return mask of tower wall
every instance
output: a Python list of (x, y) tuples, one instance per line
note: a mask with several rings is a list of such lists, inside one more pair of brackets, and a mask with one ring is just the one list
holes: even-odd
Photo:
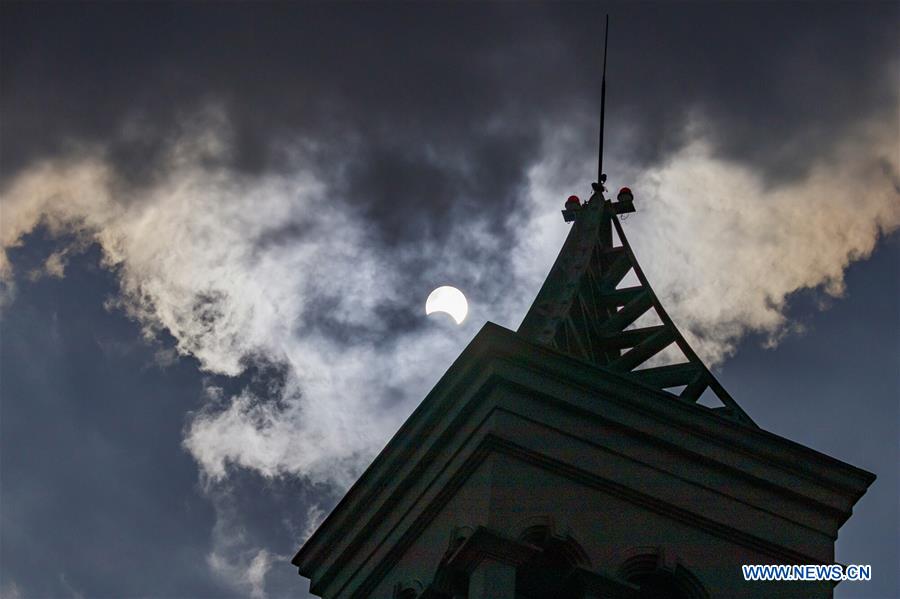
[(757, 428), (727, 419), (710, 409), (677, 399), (525, 341), (516, 334), (494, 325), (486, 326), (294, 561), (312, 581), (312, 591), (323, 597), (521, 598), (526, 597), (642, 597), (649, 585), (675, 585), (683, 597), (831, 597), (828, 584), (744, 582), (741, 564), (831, 564), (837, 532), (872, 479), (870, 474)]

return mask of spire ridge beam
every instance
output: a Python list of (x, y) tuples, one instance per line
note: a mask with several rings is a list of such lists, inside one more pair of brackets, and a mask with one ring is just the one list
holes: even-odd
[(620, 332), (635, 321), (642, 315), (653, 307), (653, 302), (649, 292), (645, 291), (638, 295), (621, 309), (613, 314), (603, 325), (603, 332), (608, 333)]
[(665, 325), (654, 325), (652, 326), (621, 331), (612, 335), (602, 337), (600, 343), (604, 349), (625, 349), (632, 348), (640, 344), (651, 336), (665, 329)]
[(604, 290), (614, 291), (616, 287), (622, 280), (633, 266), (628, 256), (623, 253), (613, 261), (609, 265), (605, 272), (602, 273), (602, 278), (601, 285)]
[(600, 296), (600, 302), (603, 306), (616, 308), (620, 306), (624, 306), (645, 290), (641, 285), (612, 290)]
[(663, 328), (624, 354), (619, 358), (608, 365), (611, 369), (619, 371), (630, 371), (661, 351), (675, 340), (675, 336), (673, 332), (667, 328)]

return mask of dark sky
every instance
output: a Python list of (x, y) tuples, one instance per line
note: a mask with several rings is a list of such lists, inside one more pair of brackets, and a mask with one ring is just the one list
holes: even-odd
[[(375, 4), (6, 3), (0, 11), (0, 340), (0, 595), (12, 597), (159, 597), (304, 596), (307, 586), (287, 560), (486, 320), (517, 328), (566, 232), (558, 211), (569, 193), (584, 193), (595, 176), (600, 30), (604, 13), (611, 14), (606, 159), (612, 183), (634, 185), (639, 211), (625, 225), (651, 282), (741, 406), (764, 428), (879, 475), (837, 540), (840, 562), (873, 564), (873, 582), (839, 585), (836, 597), (900, 597), (898, 500), (900, 448), (900, 205), (897, 38), (900, 4), (882, 3)], [(469, 297), (470, 313), (462, 328), (423, 314), (425, 296), (439, 284), (455, 284)]]

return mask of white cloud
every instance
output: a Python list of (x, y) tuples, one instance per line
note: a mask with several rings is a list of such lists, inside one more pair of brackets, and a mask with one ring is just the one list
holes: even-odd
[[(102, 248), (104, 265), (117, 273), (122, 292), (109, 303), (138, 319), (149, 337), (164, 329), (174, 337), (179, 353), (194, 355), (208, 372), (233, 376), (258, 356), (287, 366), (284, 388), (273, 397), (255, 397), (249, 389), (230, 398), (211, 385), (207, 390), (208, 405), (192, 416), (184, 443), (208, 478), (218, 517), (208, 564), (222, 579), (243, 592), (261, 596), (274, 553), (243, 538), (240, 515), (226, 513), (211, 486), (225, 477), (229, 465), (253, 469), (266, 476), (301, 475), (316, 481), (347, 487), (481, 323), (471, 320), (463, 327), (434, 326), (397, 339), (377, 311), (379, 307), (405, 304), (402, 264), (421, 259), (421, 254), (382, 255), (375, 252), (365, 225), (347, 204), (331, 198), (313, 173), (301, 168), (290, 176), (240, 176), (189, 160), (187, 151), (177, 145), (163, 178), (124, 197), (113, 170), (100, 155), (87, 153), (77, 160), (42, 164), (26, 171), (2, 191), (4, 251), (43, 222), (51, 232), (75, 239), (76, 246), (95, 241)], [(315, 325), (317, 313), (341, 325), (365, 328), (367, 340), (340, 342)], [(423, 247), (420, 251), (451, 263), (455, 258), (447, 248)], [(470, 247), (476, 233), (460, 234), (460, 241)], [(309, 526), (322, 515), (310, 512)], [(3, 258), (8, 278), (12, 266)]]
[(213, 549), (207, 556), (207, 565), (217, 576), (236, 590), (247, 594), (255, 599), (263, 599), (267, 596), (265, 588), (266, 576), (275, 561), (286, 561), (285, 556), (274, 555), (264, 548), (254, 546), (245, 540), (241, 527), (239, 516), (234, 514), (223, 516), (221, 510), (217, 508), (217, 518), (213, 533)]
[[(210, 387), (208, 405), (193, 415), (183, 442), (210, 480), (223, 480), (232, 466), (251, 469), (269, 477), (295, 475), (344, 487), (351, 483), (486, 319), (514, 328), (530, 305), (568, 230), (558, 212), (565, 196), (584, 187), (592, 165), (568, 162), (566, 130), (547, 137), (545, 158), (530, 168), (520, 206), (508, 217), (516, 239), (507, 249), (478, 218), (458, 225), (443, 241), (376, 251), (367, 223), (347, 203), (334, 198), (317, 175), (301, 163), (292, 175), (242, 175), (212, 166), (209, 157), (228, 151), (227, 129), (220, 124), (175, 144), (157, 183), (124, 193), (111, 166), (98, 153), (33, 166), (14, 180), (2, 193), (0, 280), (10, 290), (12, 268), (4, 252), (43, 222), (52, 233), (74, 233), (77, 245), (95, 241), (102, 247), (104, 264), (118, 273), (122, 294), (111, 303), (139, 320), (149, 337), (165, 329), (175, 339), (179, 353), (194, 355), (208, 372), (234, 376), (258, 355), (287, 366), (284, 383), (272, 397), (256, 397), (249, 389), (227, 399)], [(796, 290), (821, 285), (834, 295), (842, 292), (843, 271), (849, 263), (871, 253), (879, 234), (900, 226), (895, 141), (890, 132), (863, 130), (796, 182), (773, 189), (746, 166), (721, 160), (700, 137), (651, 170), (614, 177), (612, 183), (633, 182), (639, 211), (625, 227), (655, 290), (707, 360), (721, 361), (748, 330), (777, 336), (790, 326), (783, 315), (785, 297)], [(421, 262), (431, 265), (422, 280), (469, 281), (470, 315), (460, 328), (432, 319), (428, 326), (405, 332), (390, 330), (378, 309), (414, 305), (431, 290), (411, 288), (407, 270)], [(236, 517), (218, 523), (209, 567), (259, 597), (274, 554), (242, 543)], [(343, 340), (325, 333), (315, 320), (326, 317), (341, 327), (357, 327), (366, 333)], [(495, 256), (508, 250), (512, 272), (473, 262), (472, 256)], [(46, 271), (62, 277), (66, 248), (48, 260)], [(628, 165), (610, 164), (610, 173), (629, 173)]]
[(61, 572), (59, 575), (59, 580), (61, 585), (66, 591), (68, 595), (71, 599), (85, 599), (84, 593), (74, 587), (65, 574)]
[(23, 599), (24, 595), (22, 589), (15, 581), (8, 580), (3, 583), (2, 589), (0, 589), (0, 596), (4, 599)]
[[(638, 173), (624, 164), (610, 165), (611, 184), (633, 188), (638, 212), (623, 225), (641, 265), (662, 302), (702, 357), (714, 365), (733, 353), (736, 343), (750, 331), (767, 334), (773, 342), (793, 326), (784, 316), (785, 298), (797, 290), (822, 286), (827, 294), (842, 295), (844, 270), (853, 261), (869, 257), (879, 237), (900, 227), (900, 185), (896, 133), (874, 124), (843, 140), (801, 179), (775, 187), (768, 186), (762, 176), (745, 165), (719, 159), (705, 137), (695, 137), (661, 165)], [(548, 138), (547, 157), (529, 171), (531, 207), (523, 219), (524, 231), (514, 256), (544, 256), (539, 263), (521, 259), (516, 266), (523, 280), (535, 281), (549, 270), (551, 249), (560, 247), (565, 233), (557, 213), (546, 208), (559, 206), (570, 191), (586, 187), (578, 175), (590, 171), (591, 164), (567, 164), (571, 132), (564, 131)]]
[(307, 508), (306, 519), (305, 517), (306, 524), (303, 531), (298, 540), (299, 543), (304, 543), (316, 530), (328, 514), (317, 504), (312, 504)]

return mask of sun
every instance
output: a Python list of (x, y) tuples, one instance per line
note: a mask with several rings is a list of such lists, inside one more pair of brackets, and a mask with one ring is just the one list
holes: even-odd
[(457, 288), (450, 286), (442, 286), (433, 290), (429, 295), (426, 301), (425, 311), (427, 315), (437, 312), (443, 312), (451, 316), (458, 325), (462, 323), (466, 316), (468, 311), (468, 305), (465, 295)]

